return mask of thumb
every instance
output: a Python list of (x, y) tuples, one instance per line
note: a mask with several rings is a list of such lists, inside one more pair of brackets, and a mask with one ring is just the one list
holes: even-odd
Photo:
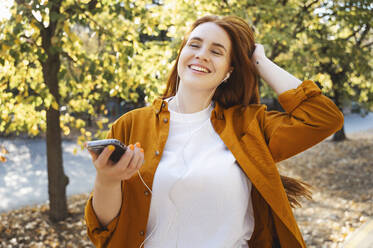
[(93, 161), (95, 161), (98, 157), (99, 155), (92, 151), (88, 149), (87, 149), (90, 154)]
[(98, 154), (93, 151), (89, 149), (88, 148), (87, 142), (84, 143), (84, 148), (86, 148), (90, 154), (91, 155), (92, 161), (94, 161), (98, 158)]

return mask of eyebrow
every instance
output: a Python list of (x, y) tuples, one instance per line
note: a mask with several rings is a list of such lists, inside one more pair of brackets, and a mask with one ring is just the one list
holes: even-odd
[[(223, 48), (226, 52), (227, 50), (226, 49), (222, 44), (213, 42), (212, 44), (215, 46), (216, 46)], [(204, 40), (202, 38), (198, 37), (193, 37), (189, 40), (197, 40), (202, 42)]]

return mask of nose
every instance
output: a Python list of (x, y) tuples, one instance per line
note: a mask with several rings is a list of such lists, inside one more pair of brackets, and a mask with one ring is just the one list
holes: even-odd
[(202, 48), (200, 49), (199, 49), (195, 56), (196, 58), (197, 59), (205, 61), (208, 61), (209, 59), (208, 55), (208, 51), (205, 51), (208, 49)]

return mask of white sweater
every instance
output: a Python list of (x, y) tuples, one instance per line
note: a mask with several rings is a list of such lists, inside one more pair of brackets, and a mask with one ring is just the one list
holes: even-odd
[(170, 110), (170, 126), (169, 135), (159, 164), (154, 177), (150, 210), (147, 228), (147, 235), (144, 247), (149, 248), (233, 248), (242, 248), (247, 247), (247, 240), (251, 237), (254, 227), (254, 219), (251, 198), (251, 183), (236, 162), (234, 157), (214, 130), (210, 121), (210, 116), (213, 106), (211, 105), (200, 112), (189, 114), (182, 114)]

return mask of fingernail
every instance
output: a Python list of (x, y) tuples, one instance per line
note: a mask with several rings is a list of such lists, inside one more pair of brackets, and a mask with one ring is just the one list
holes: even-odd
[(139, 149), (141, 146), (140, 142), (136, 142), (135, 144)]
[(144, 153), (144, 149), (142, 148), (140, 148), (140, 152), (143, 153)]
[(108, 148), (110, 151), (114, 151), (115, 149), (116, 148), (112, 145), (109, 145)]
[(134, 150), (134, 145), (132, 144), (130, 144), (129, 147), (131, 150)]

